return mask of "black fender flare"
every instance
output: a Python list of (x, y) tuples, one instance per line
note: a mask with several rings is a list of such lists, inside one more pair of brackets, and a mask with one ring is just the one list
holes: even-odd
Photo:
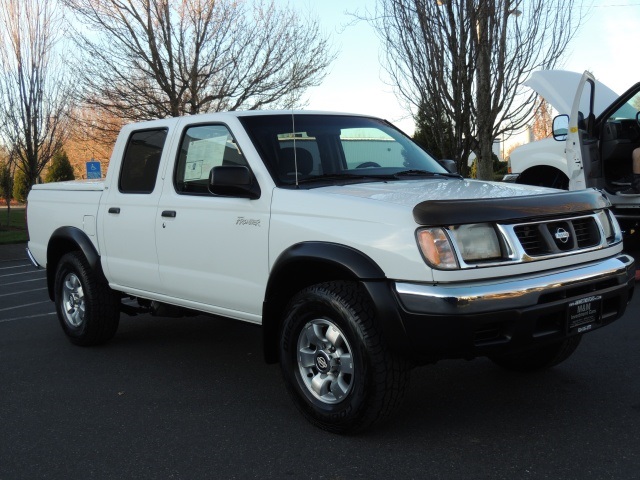
[(79, 228), (70, 226), (64, 226), (55, 230), (50, 237), (47, 249), (47, 283), (49, 296), (52, 302), (55, 298), (54, 285), (56, 272), (58, 263), (61, 257), (70, 251), (79, 250), (84, 255), (93, 271), (96, 272), (98, 280), (103, 282), (108, 283), (104, 274), (101, 263), (99, 253), (87, 234)]
[(266, 289), (262, 315), (264, 357), (267, 363), (276, 363), (278, 359), (278, 345), (281, 326), (285, 309), (292, 296), (302, 289), (313, 284), (334, 280), (350, 280), (360, 282), (367, 291), (375, 307), (377, 320), (382, 330), (389, 347), (398, 352), (407, 351), (408, 343), (406, 333), (399, 310), (399, 304), (392, 290), (391, 284), (381, 268), (369, 256), (354, 248), (336, 243), (311, 241), (295, 244), (281, 253), (272, 267)]

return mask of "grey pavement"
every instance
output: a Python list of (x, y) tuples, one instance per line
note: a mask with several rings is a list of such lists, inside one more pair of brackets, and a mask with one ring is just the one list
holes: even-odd
[(19, 243), (17, 244), (12, 244), (0, 245), (0, 261), (8, 261), (17, 260), (28, 259), (26, 252), (26, 243)]
[(575, 355), (551, 371), (520, 375), (494, 367), (488, 359), (446, 361), (413, 370), (405, 400), (391, 420), (370, 431), (351, 436), (337, 436), (319, 430), (304, 420), (287, 396), (278, 366), (262, 362), (262, 332), (256, 325), (204, 315), (174, 319), (147, 315), (121, 316), (118, 332), (109, 344), (90, 348), (73, 346), (64, 336), (47, 292), (44, 270), (35, 270), (26, 259), (23, 244), (0, 246), (0, 480), (67, 479), (105, 480), (134, 478), (138, 480), (263, 479), (358, 480), (396, 479), (586, 480), (639, 480), (640, 463), (640, 296), (636, 293), (624, 317), (607, 327), (586, 335)]

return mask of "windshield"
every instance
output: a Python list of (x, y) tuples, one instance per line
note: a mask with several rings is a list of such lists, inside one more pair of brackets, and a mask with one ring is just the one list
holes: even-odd
[(637, 114), (640, 109), (640, 92), (638, 92), (632, 97), (609, 117), (609, 121), (620, 120), (628, 120), (635, 119)]
[(317, 182), (344, 182), (385, 180), (410, 169), (413, 174), (447, 174), (446, 170), (409, 138), (382, 120), (358, 116), (302, 114), (290, 115), (277, 114), (241, 117), (240, 120), (254, 143), (277, 184), (283, 186), (303, 183), (307, 185)]

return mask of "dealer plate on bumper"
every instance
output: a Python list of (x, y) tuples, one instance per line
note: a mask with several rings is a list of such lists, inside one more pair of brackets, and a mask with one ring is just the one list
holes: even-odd
[(596, 295), (573, 301), (569, 304), (568, 313), (568, 334), (583, 333), (593, 329), (601, 323), (602, 307), (602, 295)]

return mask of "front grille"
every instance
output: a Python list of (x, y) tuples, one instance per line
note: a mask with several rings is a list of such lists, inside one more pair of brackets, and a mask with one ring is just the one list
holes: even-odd
[(579, 248), (587, 248), (595, 246), (600, 243), (600, 234), (594, 219), (590, 217), (585, 218), (581, 218), (573, 220), (573, 227), (575, 231), (577, 243)]
[(600, 231), (594, 218), (592, 216), (518, 225), (514, 227), (514, 231), (525, 253), (532, 257), (551, 255), (590, 248), (599, 245), (601, 241)]
[(522, 225), (514, 228), (514, 230), (519, 240), (524, 251), (531, 256), (537, 256), (546, 254), (548, 251), (547, 247), (543, 239), (540, 231), (537, 225)]

